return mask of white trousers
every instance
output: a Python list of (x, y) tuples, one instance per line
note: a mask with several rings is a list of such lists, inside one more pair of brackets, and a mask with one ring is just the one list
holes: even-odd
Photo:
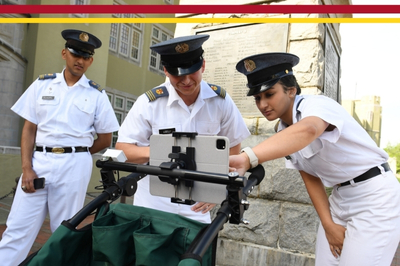
[(331, 195), (329, 199), (332, 217), (334, 222), (346, 227), (345, 237), (342, 251), (340, 257), (336, 258), (331, 253), (322, 225), (320, 224), (317, 237), (316, 250), (316, 266), (328, 266), (332, 265), (347, 266), (390, 266), (399, 243), (400, 239), (400, 184), (392, 172), (389, 171), (368, 180), (343, 187), (334, 187)]
[(21, 188), (22, 177), (20, 179), (7, 221), (7, 227), (3, 234), (0, 244), (0, 264), (3, 266), (15, 266), (22, 262), (28, 254), (34, 242), (47, 214), (49, 215), (51, 231), (54, 232), (63, 220), (67, 220), (77, 213), (83, 206), (88, 184), (90, 180), (93, 162), (89, 152), (84, 152), (64, 154), (58, 154), (38, 152), (34, 152), (34, 156), (32, 160), (33, 168), (38, 176), (46, 178), (44, 189), (39, 189), (34, 193), (25, 193)]

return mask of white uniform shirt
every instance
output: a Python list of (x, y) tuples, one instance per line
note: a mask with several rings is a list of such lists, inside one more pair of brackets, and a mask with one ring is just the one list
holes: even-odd
[[(310, 95), (306, 96), (297, 96), (293, 108), (293, 124), (306, 117), (313, 116), (319, 117), (328, 123), (336, 127), (333, 131), (324, 133), (305, 148), (287, 157), (286, 164), (287, 168), (293, 168), (298, 170), (302, 170), (321, 179), (325, 186), (331, 187), (339, 183), (345, 182), (352, 179), (374, 167), (379, 165), (387, 161), (388, 155), (381, 149), (376, 144), (362, 127), (358, 123), (340, 104), (326, 96), (319, 95), (313, 96)], [(278, 130), (279, 131), (287, 127), (284, 123), (280, 123)]]
[(119, 130), (119, 125), (107, 96), (104, 90), (101, 92), (97, 89), (89, 85), (89, 81), (84, 74), (71, 88), (66, 84), (63, 73), (57, 73), (55, 78), (34, 81), (14, 105), (10, 109), (25, 119), (37, 125), (36, 145), (49, 147), (60, 146), (81, 146), (92, 147), (95, 133), (109, 133)]
[[(177, 132), (196, 132), (200, 135), (216, 135), (228, 137), (231, 147), (235, 146), (247, 138), (250, 134), (239, 111), (229, 95), (227, 94), (225, 99), (217, 95), (206, 82), (202, 81), (199, 95), (191, 111), (177, 93), (169, 81), (161, 85), (167, 88), (169, 95), (168, 97), (161, 97), (151, 102), (144, 93), (137, 100), (128, 114), (119, 131), (118, 142), (135, 144), (139, 146), (149, 146), (150, 142), (150, 136), (154, 134), (159, 134), (164, 130), (172, 129)], [(196, 213), (190, 210), (190, 206), (171, 203), (169, 198), (155, 197), (149, 193), (149, 181), (147, 177), (138, 182), (138, 190), (135, 195), (134, 204), (179, 214), (203, 222), (210, 222), (209, 214)]]

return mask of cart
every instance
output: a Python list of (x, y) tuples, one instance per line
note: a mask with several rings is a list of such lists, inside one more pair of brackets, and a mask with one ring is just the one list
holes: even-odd
[[(56, 265), (61, 266), (85, 266), (164, 265), (178, 266), (215, 265), (216, 245), (218, 233), (226, 222), (237, 224), (244, 222), (243, 213), (250, 207), (247, 198), (253, 188), (261, 182), (264, 177), (264, 168), (260, 165), (250, 170), (249, 177), (240, 176), (235, 172), (224, 174), (211, 173), (172, 167), (145, 165), (113, 161), (111, 157), (96, 161), (96, 166), (101, 169), (102, 184), (103, 192), (83, 208), (69, 220), (64, 221), (43, 246), (40, 250), (32, 254), (22, 262), (20, 266)], [(148, 174), (163, 177), (169, 177), (173, 179), (206, 182), (226, 185), (227, 193), (226, 199), (221, 203), (215, 217), (210, 224), (204, 224), (176, 214), (120, 203), (110, 204), (122, 196), (132, 196), (136, 191), (138, 181)], [(76, 228), (84, 219), (95, 212), (94, 222), (79, 229)], [(114, 175), (117, 170), (132, 173), (127, 176), (116, 180)]]

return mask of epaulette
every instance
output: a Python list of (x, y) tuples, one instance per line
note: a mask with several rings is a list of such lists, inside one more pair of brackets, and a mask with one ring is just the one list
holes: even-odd
[(212, 84), (208, 84), (213, 90), (217, 95), (225, 99), (226, 95), (226, 91), (224, 89), (217, 85)]
[(158, 98), (166, 96), (170, 96), (169, 95), (167, 88), (164, 86), (160, 86), (162, 87), (157, 87), (150, 90), (145, 93), (148, 98), (150, 102), (154, 101)]
[(98, 90), (98, 91), (102, 92), (101, 86), (98, 84), (91, 80), (90, 79), (89, 84), (90, 86)]
[(51, 73), (53, 74), (45, 74), (39, 75), (38, 79), (41, 80), (49, 79), (53, 79), (56, 78), (56, 73)]

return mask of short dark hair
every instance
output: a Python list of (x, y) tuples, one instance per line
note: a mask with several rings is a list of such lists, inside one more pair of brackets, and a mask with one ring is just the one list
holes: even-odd
[(283, 77), (277, 82), (280, 83), (283, 87), (285, 92), (287, 91), (289, 87), (295, 87), (297, 90), (296, 94), (298, 95), (301, 93), (301, 89), (294, 75), (289, 75), (284, 77)]

